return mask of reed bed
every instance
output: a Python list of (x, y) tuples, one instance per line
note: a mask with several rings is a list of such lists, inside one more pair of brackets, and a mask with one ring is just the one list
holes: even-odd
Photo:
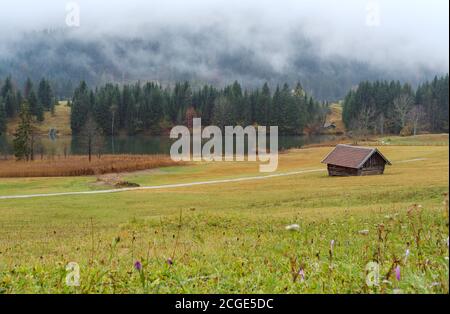
[(58, 157), (51, 159), (42, 159), (31, 161), (17, 161), (13, 159), (0, 160), (0, 177), (6, 178), (17, 177), (50, 177), (77, 176), (96, 175), (144, 170), (170, 166), (180, 165), (180, 163), (172, 160), (166, 155), (104, 155), (100, 157), (93, 157), (90, 163), (87, 156), (76, 156)]

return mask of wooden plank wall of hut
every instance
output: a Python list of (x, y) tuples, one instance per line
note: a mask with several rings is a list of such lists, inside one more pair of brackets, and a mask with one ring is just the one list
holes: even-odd
[(345, 167), (328, 164), (328, 172), (330, 176), (353, 176), (358, 175), (358, 169), (349, 168)]
[(378, 154), (374, 154), (374, 155), (370, 157), (368, 161), (365, 163), (360, 171), (360, 175), (379, 175), (384, 173), (385, 166), (385, 162), (383, 158), (379, 155)]

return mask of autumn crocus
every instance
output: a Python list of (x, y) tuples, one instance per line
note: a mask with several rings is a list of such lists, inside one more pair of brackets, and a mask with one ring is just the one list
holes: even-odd
[(167, 260), (167, 264), (170, 266), (173, 265), (173, 261), (172, 258), (169, 257)]
[(146, 292), (147, 290), (146, 280), (145, 275), (143, 269), (142, 263), (140, 261), (136, 261), (134, 264), (134, 266), (135, 270), (139, 272), (139, 275), (143, 291)]
[(140, 261), (136, 261), (134, 264), (135, 271), (136, 270), (140, 272), (142, 271), (142, 265)]
[(395, 274), (397, 281), (400, 281), (401, 279), (401, 270), (399, 265), (397, 265), (397, 267), (395, 269)]
[(298, 273), (301, 279), (301, 281), (304, 281), (305, 279), (305, 274), (303, 268), (300, 268), (299, 272)]

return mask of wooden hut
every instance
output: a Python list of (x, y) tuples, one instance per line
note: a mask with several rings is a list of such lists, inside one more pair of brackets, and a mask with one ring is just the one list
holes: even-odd
[(330, 176), (351, 176), (374, 175), (380, 175), (384, 173), (385, 166), (386, 164), (391, 165), (388, 159), (384, 157), (378, 149), (374, 148), (363, 147), (339, 144), (322, 160), (322, 163), (327, 164), (328, 172)]

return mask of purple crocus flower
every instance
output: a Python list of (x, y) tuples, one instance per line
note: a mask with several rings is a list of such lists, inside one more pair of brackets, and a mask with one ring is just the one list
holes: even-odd
[(397, 281), (400, 281), (401, 279), (401, 270), (399, 265), (397, 265), (397, 267), (395, 269), (395, 274)]
[(134, 268), (138, 271), (140, 272), (142, 269), (142, 265), (140, 261), (136, 261), (134, 264)]
[(306, 280), (305, 279), (305, 274), (303, 269), (301, 267), (298, 273), (300, 276), (302, 281)]
[(172, 264), (173, 266), (173, 262), (172, 258), (169, 257), (167, 260), (167, 264), (171, 266)]

